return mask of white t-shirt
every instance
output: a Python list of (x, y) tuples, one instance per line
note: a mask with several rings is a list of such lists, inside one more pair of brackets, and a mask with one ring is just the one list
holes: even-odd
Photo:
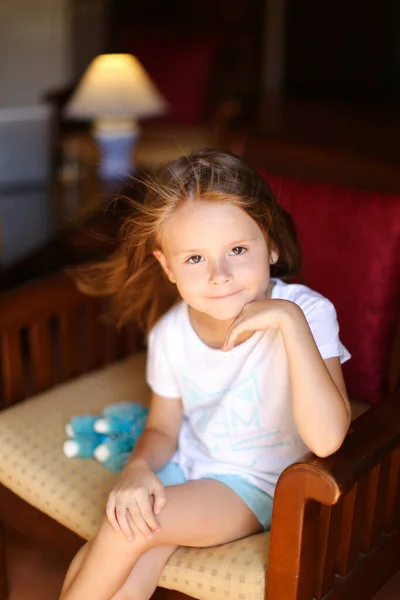
[[(188, 480), (197, 479), (213, 474), (237, 474), (272, 496), (278, 478), (283, 469), (309, 450), (297, 432), (292, 413), (287, 357), (280, 331), (273, 329), (263, 332), (256, 332), (247, 340), (226, 353), (209, 347), (198, 336), (190, 322), (188, 305), (183, 301), (173, 307), (155, 324), (149, 335), (147, 371), (147, 382), (155, 393), (166, 397), (166, 411), (169, 398), (181, 397), (184, 410), (184, 419), (179, 438), (178, 449), (172, 460), (180, 464)], [(342, 363), (351, 357), (340, 341), (336, 312), (331, 302), (306, 286), (275, 281), (271, 298), (285, 299), (297, 303), (303, 311), (323, 359), (339, 356)]]

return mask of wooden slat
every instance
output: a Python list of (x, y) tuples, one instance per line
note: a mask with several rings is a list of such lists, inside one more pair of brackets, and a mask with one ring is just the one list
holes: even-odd
[(59, 354), (60, 364), (60, 382), (65, 381), (83, 372), (83, 367), (79, 348), (78, 329), (78, 316), (76, 310), (72, 310), (60, 314), (58, 321), (58, 341), (57, 346)]
[(332, 589), (335, 578), (335, 564), (338, 544), (342, 509), (342, 501), (332, 507), (321, 505), (320, 510), (320, 516), (318, 526), (317, 554), (316, 558), (317, 562), (314, 596), (316, 600), (320, 600)]
[(121, 355), (121, 334), (114, 328), (110, 326), (104, 325), (101, 330), (102, 334), (102, 365), (108, 364), (110, 362), (117, 360)]
[[(400, 569), (400, 530), (398, 530), (390, 536), (384, 536), (381, 543), (377, 549), (367, 555), (362, 555), (356, 566), (346, 578), (337, 578), (335, 587), (326, 596), (323, 600), (371, 600), (382, 586)], [(303, 600), (311, 600), (311, 596), (300, 599)], [(391, 598), (398, 600), (398, 593)]]
[(3, 407), (8, 406), (23, 398), (23, 365), (21, 339), (19, 330), (7, 333), (1, 334), (1, 358), (2, 398), (0, 404)]
[(94, 300), (89, 298), (80, 308), (80, 323), (83, 353), (83, 367), (85, 372), (100, 366), (101, 360), (101, 337), (99, 332), (98, 309)]
[(95, 304), (98, 350), (98, 366), (103, 366), (121, 357), (122, 351), (121, 332), (116, 329), (116, 327), (110, 324), (105, 321), (106, 307), (105, 302), (97, 301)]
[(356, 484), (344, 498), (341, 513), (340, 528), (337, 548), (336, 563), (336, 570), (339, 575), (345, 576), (354, 568), (357, 559), (358, 545), (358, 540), (357, 535), (359, 527), (359, 516), (356, 508), (356, 504), (358, 485)]
[(29, 335), (30, 359), (31, 365), (33, 370), (32, 375), (34, 390), (31, 390), (35, 393), (39, 392), (48, 388), (54, 383), (53, 364), (50, 324), (49, 319), (44, 319), (30, 325), (28, 329)]
[(60, 343), (62, 347), (62, 371), (64, 379), (85, 372), (90, 369), (99, 368), (121, 356), (121, 337), (114, 327), (105, 324), (103, 320), (104, 308), (98, 299), (87, 298), (85, 302), (74, 310), (66, 312), (60, 315), (59, 322)]
[(132, 354), (142, 349), (144, 336), (140, 331), (138, 327), (136, 322), (132, 321), (124, 328), (124, 341), (125, 351), (127, 355)]
[(383, 522), (383, 531), (386, 533), (390, 533), (396, 528), (400, 528), (400, 448), (397, 448), (390, 456), (388, 484), (384, 507)]
[(6, 556), (7, 540), (6, 526), (0, 521), (0, 597), (5, 599), (9, 597), (9, 593), (7, 577), (7, 571), (8, 573)]
[(383, 462), (377, 465), (369, 472), (367, 476), (366, 494), (361, 509), (363, 517), (363, 526), (360, 532), (360, 549), (363, 553), (367, 554), (379, 544), (379, 538), (382, 528), (382, 523), (384, 515), (384, 505), (388, 486), (389, 466), (389, 456)]

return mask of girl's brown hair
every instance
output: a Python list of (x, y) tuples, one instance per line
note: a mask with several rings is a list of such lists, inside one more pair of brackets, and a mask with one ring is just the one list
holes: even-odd
[(287, 279), (299, 274), (301, 266), (301, 254), (292, 217), (278, 203), (265, 180), (243, 160), (231, 154), (211, 149), (204, 149), (162, 165), (153, 176), (145, 180), (146, 192), (143, 203), (129, 199), (133, 213), (126, 219), (121, 230), (121, 243), (112, 256), (103, 262), (82, 267), (75, 274), (80, 289), (89, 295), (108, 296), (111, 302), (110, 310), (118, 326), (122, 326), (134, 318), (143, 329), (147, 330), (180, 298), (176, 288), (168, 279), (153, 254), (154, 250), (162, 248), (164, 223), (182, 202), (198, 200), (229, 202), (243, 209), (256, 221), (266, 238), (267, 243), (273, 242), (279, 251), (279, 261), (271, 267), (271, 276)]

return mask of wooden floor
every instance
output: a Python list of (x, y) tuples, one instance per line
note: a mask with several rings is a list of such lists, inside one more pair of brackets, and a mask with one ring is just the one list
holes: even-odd
[[(10, 581), (10, 593), (9, 600), (57, 600), (66, 569), (68, 565), (59, 558), (17, 536), (13, 535), (10, 539), (8, 553), (9, 560), (8, 565)], [(398, 572), (378, 594), (372, 600), (400, 600), (400, 572)]]

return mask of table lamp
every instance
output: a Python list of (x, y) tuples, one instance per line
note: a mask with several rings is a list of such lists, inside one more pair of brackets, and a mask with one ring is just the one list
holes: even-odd
[(66, 116), (80, 120), (94, 120), (93, 134), (100, 151), (99, 176), (105, 179), (113, 179), (125, 176), (134, 171), (133, 150), (139, 136), (138, 119), (162, 114), (168, 106), (141, 64), (135, 57), (129, 54), (106, 54), (95, 57), (83, 75), (74, 94), (66, 107)]

